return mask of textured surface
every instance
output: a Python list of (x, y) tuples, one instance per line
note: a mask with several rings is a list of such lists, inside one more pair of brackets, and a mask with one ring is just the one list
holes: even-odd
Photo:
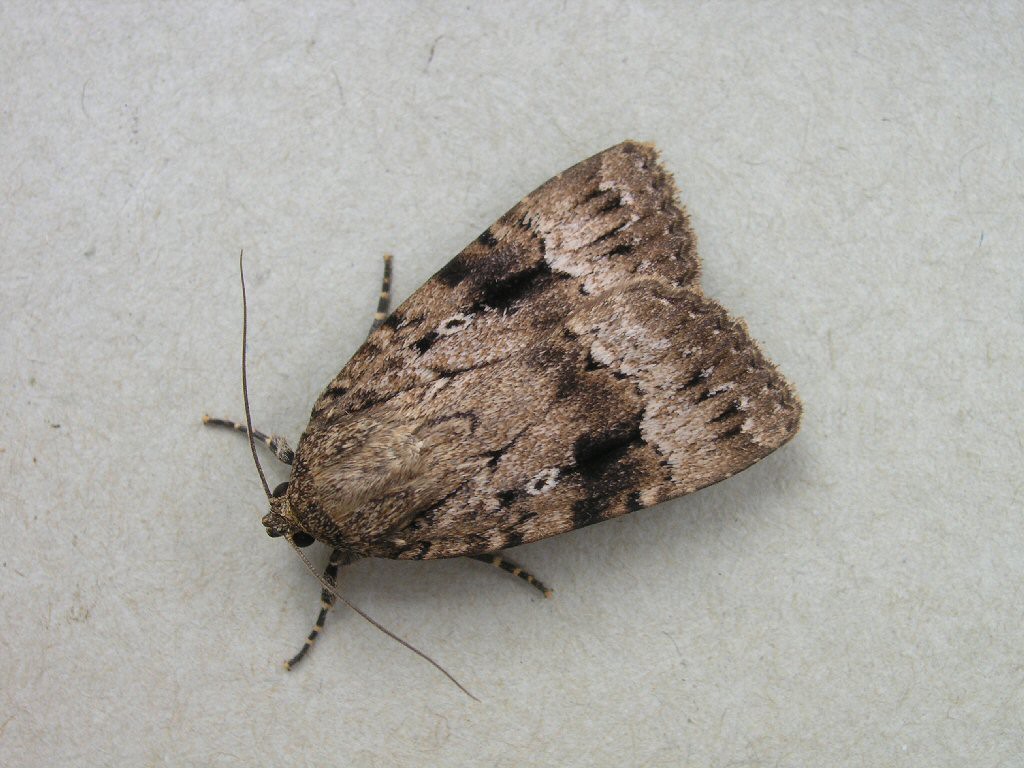
[(322, 541), (359, 555), (409, 559), (431, 559), (483, 553), (542, 539), (682, 496), (736, 474), (792, 438), (799, 426), (800, 401), (738, 322), (702, 293), (694, 238), (670, 177), (659, 165), (655, 149), (628, 141), (603, 151), (553, 178), (506, 213), (400, 306), (372, 335), (319, 398), (298, 447), (287, 495), (275, 502), (275, 514)]
[[(0, 385), (0, 470), (5, 481), (0, 500), (0, 765), (468, 765), (1017, 766), (1024, 751), (1022, 435), (1020, 381), (1024, 381), (1023, 20), (1018, 5), (710, 3), (677, 11), (675, 3), (321, 5), (120, 6), (5, 2), (0, 9)], [(263, 533), (266, 504), (242, 439), (201, 427), (200, 413), (240, 417), (238, 248), (246, 247), (250, 308), (250, 381), (257, 426), (297, 439), (319, 392), (362, 343), (375, 305), (383, 251), (396, 253), (395, 298), (401, 301), (550, 173), (630, 136), (657, 143), (700, 239), (704, 291), (749, 324), (764, 351), (797, 386), (805, 409), (799, 438), (746, 472), (684, 498), (510, 552), (556, 591), (552, 601), (496, 568), (465, 561), (358, 561), (341, 578), (346, 596), (442, 662), (484, 701), (475, 705), (430, 667), (344, 610), (331, 617), (318, 647), (294, 674), (280, 670), (314, 620), (318, 587), (287, 547)]]

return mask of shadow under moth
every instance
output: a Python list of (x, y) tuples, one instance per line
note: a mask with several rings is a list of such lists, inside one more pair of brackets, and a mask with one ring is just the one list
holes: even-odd
[(319, 540), (334, 549), (323, 577), (322, 611), (304, 648), (287, 666), (298, 661), (313, 643), (336, 596), (337, 568), (358, 558), (428, 559), (470, 556), (502, 566), (543, 589), (539, 582), (497, 554), (500, 550), (559, 534), (679, 497), (734, 475), (789, 441), (798, 430), (802, 405), (791, 387), (749, 336), (746, 326), (701, 291), (695, 236), (653, 146), (627, 141), (579, 163), (539, 187), (488, 228), (388, 316), (389, 260), (377, 316), (367, 340), (321, 394), (294, 453), (280, 438), (253, 432), (246, 398), (247, 426), (207, 419), (248, 433), (255, 460), (255, 437), (291, 466), (290, 480), (271, 492), (259, 469), (271, 509), (262, 520), (268, 534), (302, 547)]

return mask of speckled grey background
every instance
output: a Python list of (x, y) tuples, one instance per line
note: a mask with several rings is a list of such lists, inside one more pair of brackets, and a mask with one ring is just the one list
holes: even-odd
[[(470, 765), (1017, 766), (1024, 751), (1024, 530), (1022, 526), (1024, 331), (1024, 15), (1019, 4), (886, 3), (593, 3), (5, 4), (0, 11), (0, 388), (0, 513), (0, 763), (7, 765)], [(626, 137), (655, 141), (678, 181), (701, 242), (706, 290), (742, 317), (804, 397), (804, 430), (793, 444), (737, 478), (680, 501), (518, 550), (515, 556), (557, 589), (551, 602), (476, 563), (360, 563), (343, 575), (345, 593), (390, 627), (439, 659), (484, 701), (472, 703), (435, 671), (345, 610), (333, 617), (308, 666), (289, 676), (279, 667), (313, 622), (318, 587), (284, 545), (266, 537), (258, 520), (266, 508), (243, 440), (199, 426), (202, 412), (240, 417), (238, 248), (246, 247), (250, 280), (251, 390), (258, 424), (297, 438), (316, 394), (357, 346), (373, 311), (382, 252), (396, 253), (396, 296), (401, 299), (521, 196), (564, 167)]]

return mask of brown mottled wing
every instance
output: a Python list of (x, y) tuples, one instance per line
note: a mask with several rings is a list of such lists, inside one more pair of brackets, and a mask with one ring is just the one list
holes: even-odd
[(646, 274), (657, 274), (674, 285), (684, 285), (698, 278), (699, 261), (687, 219), (676, 203), (671, 177), (658, 165), (656, 151), (650, 146), (627, 141), (596, 155), (555, 176), (511, 209), (413, 294), (371, 336), (327, 388), (316, 407), (338, 407), (346, 411), (358, 410), (442, 377), (509, 358), (537, 342), (546, 330), (558, 326), (582, 296), (615, 287)]
[(590, 158), (550, 181), (513, 208), (405, 302), (367, 342), (321, 396), (302, 444), (322, 504), (329, 508), (341, 478), (328, 434), (338, 424), (410, 425), (419, 440), (415, 477), (402, 476), (371, 492), (343, 533), (359, 554), (397, 558), (442, 558), (486, 552), (550, 536), (688, 493), (729, 476), (763, 457), (796, 434), (800, 411), (798, 400), (746, 333), (745, 327), (699, 291), (699, 262), (685, 214), (675, 202), (674, 187), (649, 146), (626, 142)]

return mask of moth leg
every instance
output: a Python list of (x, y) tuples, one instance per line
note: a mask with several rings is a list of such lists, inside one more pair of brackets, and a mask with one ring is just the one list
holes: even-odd
[[(264, 443), (278, 459), (287, 465), (291, 465), (294, 459), (294, 452), (288, 445), (284, 438), (277, 435), (267, 435), (257, 430), (253, 430), (253, 436), (255, 440)], [(213, 418), (205, 414), (202, 418), (204, 424), (210, 426), (218, 426), (232, 429), (247, 436), (247, 429), (245, 424), (223, 419)]]
[[(323, 628), (328, 613), (334, 605), (335, 599), (334, 595), (326, 589), (321, 590), (321, 607), (313, 629), (309, 634), (303, 646), (292, 658), (285, 662), (285, 669), (291, 671), (306, 655), (316, 641)], [(343, 561), (343, 552), (339, 549), (333, 549), (323, 575), (326, 582), (333, 588), (336, 584), (339, 564)]]
[(384, 260), (384, 271), (381, 290), (379, 296), (377, 308), (370, 329), (370, 333), (379, 328), (387, 317), (390, 304), (390, 294), (392, 274), (392, 255), (386, 253), (383, 258)]
[(523, 568), (495, 553), (496, 554), (474, 555), (469, 556), (470, 558), (499, 568), (509, 573), (522, 579), (529, 584), (537, 589), (543, 594), (545, 598), (551, 598), (553, 594), (552, 590), (548, 588), (541, 582)]

